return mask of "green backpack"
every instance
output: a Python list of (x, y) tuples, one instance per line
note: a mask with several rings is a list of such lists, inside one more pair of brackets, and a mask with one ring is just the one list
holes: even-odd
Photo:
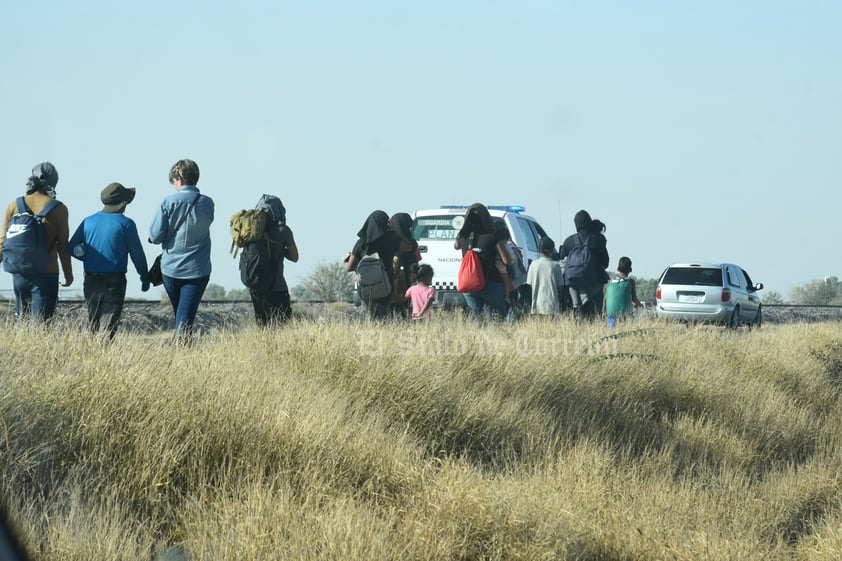
[(628, 279), (616, 279), (605, 286), (605, 315), (608, 317), (617, 317), (630, 314), (632, 309), (632, 292), (631, 294), (632, 282)]
[(269, 217), (268, 213), (262, 210), (254, 209), (245, 209), (237, 212), (230, 218), (230, 231), (232, 238), (232, 242), (230, 251), (236, 258), (240, 248), (242, 248), (251, 243), (264, 238)]

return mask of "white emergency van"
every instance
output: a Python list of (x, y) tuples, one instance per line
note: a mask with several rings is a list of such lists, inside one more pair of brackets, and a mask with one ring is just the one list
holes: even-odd
[[(464, 305), (464, 298), (456, 291), (457, 276), (462, 257), (461, 251), (454, 248), (454, 241), (463, 224), (468, 205), (444, 205), (436, 209), (420, 210), (414, 213), (413, 237), (418, 241), (422, 264), (429, 264), (434, 270), (433, 284), (436, 290), (436, 304), (440, 306)], [(535, 219), (526, 215), (524, 206), (499, 206), (493, 205), (487, 207), (495, 223), (508, 229), (512, 240), (521, 249), (524, 256), (524, 264), (527, 268), (532, 261), (539, 258), (538, 243), (541, 238), (547, 235), (545, 231)]]

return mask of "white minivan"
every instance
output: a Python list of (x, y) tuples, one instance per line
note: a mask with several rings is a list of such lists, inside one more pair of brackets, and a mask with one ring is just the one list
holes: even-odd
[[(436, 290), (436, 306), (464, 306), (462, 295), (456, 290), (458, 272), (462, 257), (461, 251), (454, 248), (454, 241), (463, 224), (468, 205), (443, 205), (437, 209), (419, 210), (414, 213), (413, 237), (418, 243), (422, 259), (420, 263), (432, 266), (434, 273), (433, 284)], [(487, 206), (495, 224), (506, 227), (510, 233), (511, 239), (522, 251), (524, 258), (524, 264), (527, 268), (532, 261), (540, 257), (538, 246), (539, 240), (547, 234), (537, 221), (524, 213), (525, 207), (516, 205), (504, 206)]]

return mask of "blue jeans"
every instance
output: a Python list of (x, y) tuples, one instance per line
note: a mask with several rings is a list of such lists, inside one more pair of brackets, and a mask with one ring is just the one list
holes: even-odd
[(210, 276), (192, 279), (179, 279), (163, 275), (163, 284), (173, 308), (175, 315), (175, 326), (173, 339), (177, 341), (182, 339), (189, 341), (199, 304), (209, 281)]
[(28, 313), (32, 320), (39, 319), (45, 322), (54, 316), (58, 295), (59, 282), (58, 273), (42, 273), (29, 275), (13, 274), (13, 286), (16, 300), (15, 311), (15, 317), (19, 320), (24, 319)]
[(504, 299), (504, 287), (502, 282), (490, 281), (486, 281), (486, 285), (484, 289), (478, 292), (472, 293), (466, 293), (463, 295), (471, 316), (476, 317), (481, 313), (484, 313), (485, 317), (490, 318), (492, 309), (499, 312), (501, 320), (506, 318), (508, 314), (508, 306)]

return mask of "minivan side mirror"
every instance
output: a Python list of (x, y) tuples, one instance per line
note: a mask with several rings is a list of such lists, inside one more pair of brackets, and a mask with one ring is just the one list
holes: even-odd
[(753, 290), (756, 291), (762, 290), (764, 287), (763, 283), (757, 283), (753, 286)]

